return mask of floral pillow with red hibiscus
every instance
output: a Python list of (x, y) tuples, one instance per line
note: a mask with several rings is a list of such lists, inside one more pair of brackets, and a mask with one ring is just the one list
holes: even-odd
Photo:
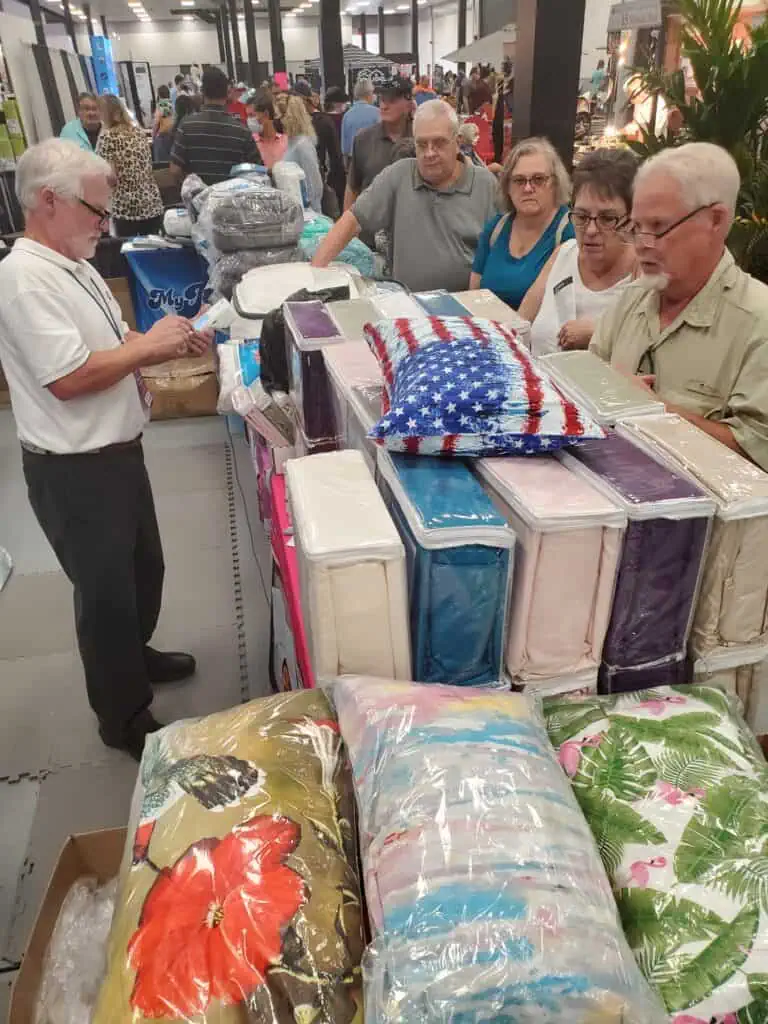
[(363, 946), (360, 892), (356, 863), (351, 781), (334, 713), (323, 693), (313, 690), (265, 698), (201, 719), (177, 723), (149, 737), (140, 770), (108, 951), (108, 971), (99, 996), (93, 1024), (187, 1021), (197, 1024), (236, 1024), (296, 1021), (317, 1024), (363, 1024), (360, 965)]

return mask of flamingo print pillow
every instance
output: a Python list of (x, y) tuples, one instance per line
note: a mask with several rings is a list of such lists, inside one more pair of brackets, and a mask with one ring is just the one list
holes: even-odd
[(333, 694), (352, 766), (357, 799), (367, 902), (374, 940), (366, 956), (366, 1022), (383, 1024), (665, 1024), (663, 1009), (637, 968), (623, 936), (608, 882), (588, 827), (557, 764), (536, 704), (522, 695), (476, 688), (345, 677), (335, 683)]
[(360, 962), (362, 951), (361, 908), (353, 828), (353, 795), (336, 719), (323, 693), (313, 690), (264, 698), (206, 718), (176, 723), (149, 737), (142, 761), (108, 951), (108, 972), (99, 997), (93, 1024), (145, 1024), (150, 1021), (234, 1024), (298, 1021), (316, 1024), (362, 1024)]
[(731, 698), (715, 688), (684, 686), (642, 691), (618, 696), (547, 699), (544, 704), (548, 733), (592, 830), (614, 889), (624, 929), (642, 971), (664, 1000), (671, 1024), (755, 1024), (768, 1023), (768, 766)]

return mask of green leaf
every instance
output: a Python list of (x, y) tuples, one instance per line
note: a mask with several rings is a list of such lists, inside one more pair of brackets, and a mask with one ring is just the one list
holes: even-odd
[(615, 894), (624, 931), (630, 946), (634, 950), (648, 945), (665, 958), (680, 947), (692, 942), (708, 941), (719, 933), (725, 923), (719, 915), (690, 900), (679, 898), (660, 891), (632, 887), (620, 890)]
[(733, 701), (724, 692), (714, 687), (685, 684), (671, 686), (672, 690), (683, 696), (694, 698), (710, 706), (721, 715), (725, 716), (730, 720), (734, 711)]
[(574, 791), (593, 833), (601, 856), (606, 869), (611, 876), (615, 875), (623, 858), (624, 848), (627, 843), (640, 843), (650, 845), (658, 845), (666, 841), (664, 834), (629, 806), (615, 798), (612, 793), (605, 791), (579, 789)]
[(721, 716), (705, 712), (688, 712), (657, 720), (619, 715), (612, 715), (611, 721), (623, 726), (640, 742), (657, 743), (686, 754), (705, 756), (714, 763), (743, 769), (744, 756), (741, 747), (717, 732)]
[(713, 991), (726, 982), (743, 965), (750, 953), (759, 922), (759, 909), (755, 907), (745, 907), (702, 952), (690, 960), (678, 974), (677, 978), (660, 984), (657, 988), (669, 1012), (687, 1009), (709, 997)]
[(654, 785), (657, 777), (653, 762), (641, 744), (619, 725), (612, 724), (598, 746), (583, 748), (578, 771), (571, 782), (575, 788), (583, 787), (609, 791), (619, 799), (631, 803), (646, 796)]
[(707, 758), (695, 753), (668, 750), (653, 760), (659, 778), (686, 792), (696, 789), (708, 789), (718, 783), (726, 768), (721, 764), (714, 764)]
[(768, 1000), (757, 1000), (752, 1002), (745, 1007), (738, 1011), (736, 1018), (738, 1024), (764, 1024), (768, 1019)]
[(594, 723), (607, 718), (607, 710), (599, 700), (581, 701), (577, 702), (559, 699), (553, 699), (544, 701), (544, 711), (549, 738), (554, 747), (558, 748), (565, 742), (575, 736)]
[(757, 1001), (764, 1001), (768, 1003), (768, 974), (764, 973), (752, 973), (747, 975), (748, 985), (751, 997)]

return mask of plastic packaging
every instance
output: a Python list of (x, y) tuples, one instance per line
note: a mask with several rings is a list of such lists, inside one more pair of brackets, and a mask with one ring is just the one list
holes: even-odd
[(277, 264), (282, 265), (304, 261), (303, 253), (295, 246), (291, 245), (277, 248), (244, 250), (220, 255), (212, 266), (209, 281), (210, 286), (216, 294), (231, 299), (234, 290), (246, 273), (253, 269)]
[(588, 669), (580, 672), (562, 674), (546, 678), (538, 677), (527, 681), (513, 680), (512, 690), (540, 698), (548, 696), (563, 695), (574, 696), (586, 696), (596, 694), (598, 689), (598, 669)]
[[(363, 277), (372, 277), (376, 270), (376, 261), (374, 252), (358, 238), (353, 238), (335, 258), (336, 263), (348, 264), (356, 269)], [(299, 246), (306, 259), (311, 260), (325, 237), (333, 226), (333, 221), (329, 218), (322, 215), (317, 215), (306, 223), (299, 242)]]
[(534, 683), (585, 671), (597, 674), (610, 616), (627, 512), (552, 456), (530, 460), (512, 458), (478, 460), (474, 467), (495, 499), (518, 539), (505, 662), (506, 668), (515, 683)]
[(393, 319), (398, 318), (410, 318), (415, 319), (424, 318), (428, 315), (411, 294), (399, 289), (398, 291), (378, 293), (372, 299), (373, 304), (379, 312), (381, 318)]
[(1, 591), (10, 577), (13, 569), (13, 561), (8, 551), (0, 546), (0, 589)]
[(425, 292), (414, 293), (413, 297), (416, 301), (429, 316), (469, 316), (469, 311), (459, 300), (444, 289), (439, 289)]
[(233, 411), (245, 419), (254, 430), (270, 444), (280, 447), (288, 447), (295, 443), (296, 435), (294, 423), (284, 408), (270, 395), (264, 389), (259, 379), (248, 386), (236, 386), (233, 390), (231, 396)]
[(413, 679), (428, 683), (441, 682), (460, 685), (487, 685), (501, 679), (506, 627), (506, 613), (515, 537), (467, 466), (459, 460), (422, 459), (416, 456), (389, 455), (381, 449), (378, 454), (378, 478), (383, 497), (402, 539), (407, 555)]
[(85, 877), (78, 880), (68, 892), (62, 904), (44, 959), (34, 1024), (90, 1024), (101, 984), (107, 970), (107, 942), (115, 905), (117, 879), (99, 887), (96, 878)]
[(314, 443), (337, 440), (339, 436), (339, 427), (335, 420), (332, 393), (323, 353), (324, 346), (343, 343), (338, 326), (324, 303), (317, 300), (285, 302), (283, 309), (288, 349), (289, 391), (300, 425), (308, 440)]
[(684, 685), (606, 698), (544, 701), (548, 733), (593, 832), (614, 889), (626, 935), (641, 968), (662, 997), (671, 1024), (718, 1021), (727, 1024), (768, 1021), (768, 1007), (761, 982), (768, 970), (768, 920), (762, 888), (764, 823), (768, 818), (765, 759), (732, 701), (717, 689)]
[(466, 316), (384, 320), (366, 328), (366, 336), (381, 365), (387, 395), (382, 418), (370, 435), (390, 450), (412, 454), (455, 456), (546, 453), (588, 438), (603, 438), (604, 430), (574, 403), (565, 399), (520, 343), (514, 331), (491, 321)]
[(592, 416), (604, 426), (614, 425), (617, 421), (631, 417), (664, 413), (664, 405), (638, 384), (589, 351), (567, 351), (553, 353), (540, 359), (541, 364), (565, 392), (576, 401), (588, 408)]
[[(323, 354), (330, 382), (335, 421), (339, 435), (348, 447), (358, 447), (352, 440), (354, 412), (352, 408), (352, 392), (355, 387), (379, 388), (379, 402), (376, 414), (366, 428), (365, 434), (379, 417), (381, 410), (380, 396), (383, 385), (378, 362), (365, 341), (348, 341), (341, 344), (325, 347)], [(346, 304), (337, 302), (332, 305), (335, 318), (340, 322), (338, 307)], [(358, 299), (345, 305), (354, 305), (359, 302), (364, 306), (369, 304)], [(367, 442), (369, 447), (375, 448), (372, 442)], [(348, 333), (341, 322), (347, 338)]]
[(359, 967), (362, 949), (361, 902), (357, 873), (352, 788), (335, 716), (323, 693), (313, 690), (263, 698), (201, 719), (178, 722), (148, 737), (132, 807), (125, 858), (109, 946), (109, 968), (93, 1024), (142, 1024), (157, 1020), (207, 1024), (278, 1023), (311, 1019), (319, 1024), (363, 1024)]
[(364, 959), (366, 1019), (381, 1024), (476, 1024), (507, 1021), (517, 1024), (666, 1024), (665, 1013), (638, 970), (622, 933), (607, 878), (585, 820), (556, 761), (535, 702), (520, 695), (462, 687), (412, 685), (383, 679), (340, 679), (332, 690), (340, 725), (350, 756), (357, 800), (366, 896), (374, 937)]
[(302, 209), (308, 205), (306, 198), (305, 173), (301, 167), (293, 161), (282, 160), (273, 165), (272, 173), (276, 188), (290, 197), (294, 202), (299, 204)]
[(360, 342), (365, 344), (364, 326), (368, 323), (374, 322), (380, 316), (370, 300), (362, 298), (332, 302), (332, 312), (346, 340), (350, 342)]
[[(677, 660), (685, 654), (715, 503), (691, 481), (658, 462), (624, 437), (612, 432), (602, 443), (589, 442), (561, 456), (568, 467), (577, 471), (626, 511), (629, 520), (622, 550), (612, 613), (603, 653), (604, 664), (610, 669), (635, 670)], [(655, 673), (649, 677), (635, 671), (627, 676), (626, 684), (614, 679), (615, 686), (623, 688), (634, 677), (640, 688), (679, 679)]]
[(724, 667), (713, 667), (699, 661), (694, 664), (694, 681), (700, 685), (715, 686), (738, 698), (745, 720), (755, 735), (765, 735), (768, 731), (768, 663), (764, 660), (760, 662)]
[(356, 292), (354, 275), (344, 267), (316, 268), (307, 263), (289, 263), (257, 268), (247, 273), (235, 288), (233, 294), (233, 303), (240, 317), (261, 319), (299, 291), (305, 290), (310, 293), (328, 292), (346, 289), (346, 294), (339, 294), (338, 298), (354, 296)]
[(178, 207), (166, 210), (164, 215), (163, 224), (163, 229), (164, 233), (172, 238), (178, 237), (183, 238), (191, 238), (192, 224), (189, 212), (185, 207)]
[(411, 669), (408, 636), (408, 611), (404, 547), (360, 452), (340, 451), (292, 460), (285, 469), (301, 577), (300, 590), (313, 669), (318, 682), (346, 673), (363, 672), (384, 677), (409, 678)]
[(235, 411), (233, 404), (233, 393), (239, 386), (247, 390), (260, 378), (259, 350), (259, 342), (243, 343), (225, 343), (217, 347), (219, 366), (219, 398), (217, 409), (218, 414), (228, 414)]
[(763, 556), (768, 549), (768, 474), (678, 416), (642, 417), (619, 427), (618, 432), (644, 447), (649, 453), (686, 473), (700, 484), (716, 501), (716, 514), (691, 633), (691, 651), (695, 658), (724, 661), (735, 667), (768, 656), (768, 624), (765, 613), (768, 602), (768, 560)]
[(371, 472), (375, 474), (377, 458), (378, 447), (369, 435), (374, 425), (381, 415), (384, 391), (382, 382), (373, 384), (355, 385), (351, 390), (349, 398), (349, 417), (347, 423), (346, 446), (362, 453)]
[(304, 225), (303, 210), (294, 200), (283, 192), (260, 180), (234, 178), (209, 187), (203, 197), (197, 196), (199, 207), (197, 225), (201, 233), (215, 249), (222, 253), (254, 249), (272, 249), (296, 245)]
[(458, 300), (468, 311), (471, 316), (492, 320), (515, 329), (524, 344), (530, 350), (530, 323), (488, 289), (479, 289), (453, 293), (454, 298)]

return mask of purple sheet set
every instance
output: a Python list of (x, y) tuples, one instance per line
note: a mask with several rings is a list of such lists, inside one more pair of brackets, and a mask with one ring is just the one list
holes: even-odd
[(620, 558), (612, 612), (604, 646), (599, 682), (602, 692), (620, 692), (687, 681), (687, 645), (716, 503), (691, 480), (658, 461), (618, 432), (610, 432), (605, 440), (587, 443), (560, 456), (564, 464), (579, 473), (626, 512), (628, 522)]
[(338, 446), (338, 432), (323, 351), (326, 346), (344, 343), (341, 330), (327, 305), (318, 299), (304, 302), (291, 301), (283, 303), (288, 349), (289, 389), (293, 405), (297, 412), (298, 425), (310, 449), (316, 446), (319, 451)]
[(474, 469), (517, 538), (516, 566), (511, 592), (504, 666), (514, 685), (528, 692), (594, 692), (608, 625), (627, 518), (626, 510), (609, 496), (553, 456), (488, 458), (476, 461)]

